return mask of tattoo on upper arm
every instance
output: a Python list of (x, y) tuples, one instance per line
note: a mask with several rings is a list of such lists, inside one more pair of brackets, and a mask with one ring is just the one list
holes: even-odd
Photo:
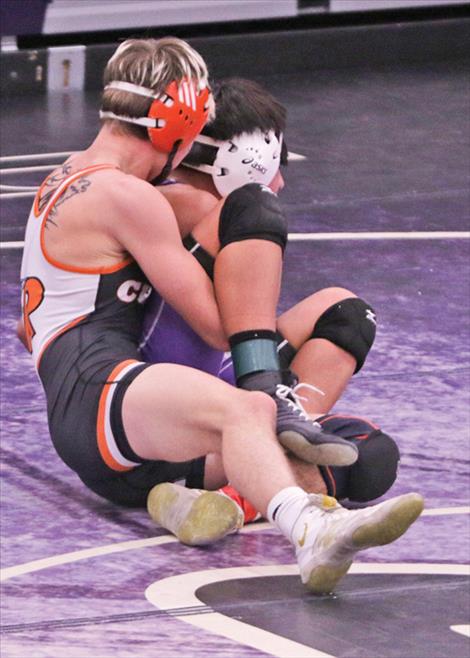
[[(86, 176), (82, 176), (71, 183), (61, 195), (49, 212), (45, 227), (49, 225), (58, 226), (54, 220), (57, 216), (59, 207), (69, 199), (77, 195), (86, 191), (90, 186), (91, 182)], [(71, 175), (72, 171), (71, 165), (64, 165), (59, 172), (52, 175), (45, 181), (38, 204), (39, 212), (43, 211), (62, 182)]]

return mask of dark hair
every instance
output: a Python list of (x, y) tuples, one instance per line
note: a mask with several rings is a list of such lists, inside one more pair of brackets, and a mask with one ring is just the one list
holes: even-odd
[[(226, 78), (214, 85), (213, 91), (216, 110), (214, 119), (203, 128), (202, 134), (219, 141), (227, 141), (243, 133), (251, 133), (257, 131), (267, 132), (273, 130), (277, 137), (285, 131), (287, 111), (285, 107), (266, 90), (254, 81), (240, 78)], [(184, 159), (185, 164), (196, 167), (202, 164), (213, 165), (217, 155), (218, 147), (197, 142), (193, 144), (191, 151)], [(288, 159), (288, 150), (284, 137), (281, 148), (280, 161), (281, 165), (287, 165)]]
[(216, 109), (215, 119), (204, 127), (202, 133), (218, 140), (227, 140), (246, 132), (250, 133), (256, 130), (266, 131), (273, 130), (277, 136), (285, 130), (287, 113), (285, 107), (266, 90), (254, 81), (240, 78), (227, 78), (216, 84), (213, 90)]

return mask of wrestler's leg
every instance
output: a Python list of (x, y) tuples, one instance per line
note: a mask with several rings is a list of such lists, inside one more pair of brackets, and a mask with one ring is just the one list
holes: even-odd
[(278, 245), (269, 241), (253, 239), (233, 243), (225, 247), (218, 255), (215, 267), (217, 300), (220, 306), (225, 330), (228, 336), (250, 330), (265, 330), (276, 331), (276, 308), (279, 300), (282, 266), (282, 251)]
[(266, 394), (237, 389), (205, 373), (174, 364), (156, 364), (142, 371), (129, 386), (123, 400), (122, 414), (125, 432), (131, 449), (141, 458), (154, 460), (185, 461), (211, 453), (220, 454), (228, 480), (264, 514), (271, 499), (277, 491), (296, 483), (284, 454), (274, 435), (275, 406)]
[(302, 402), (305, 409), (313, 416), (328, 412), (340, 397), (354, 372), (356, 367), (356, 360), (351, 354), (328, 340), (322, 339), (310, 338), (314, 327), (318, 319), (332, 305), (345, 299), (357, 297), (346, 288), (332, 287), (314, 293), (294, 306), (279, 317), (277, 325), (280, 332), (298, 352), (289, 366), (297, 376), (300, 382), (308, 383), (319, 389), (324, 395), (311, 389), (305, 388), (298, 392), (307, 400)]
[[(288, 454), (287, 457), (298, 486), (309, 492), (316, 493), (327, 493), (327, 487), (324, 479), (316, 466), (299, 459), (292, 454)], [(208, 490), (215, 490), (221, 488), (227, 484), (227, 480), (224, 472), (222, 460), (220, 455), (216, 453), (212, 453), (206, 457), (204, 472), (204, 488)]]
[[(134, 453), (146, 459), (187, 460), (212, 452), (221, 454), (227, 476), (244, 496), (253, 502), (256, 508), (273, 523), (295, 547), (302, 580), (310, 590), (318, 593), (331, 592), (348, 569), (359, 550), (391, 542), (403, 534), (423, 510), (423, 500), (418, 494), (411, 494), (394, 499), (370, 509), (348, 512), (327, 496), (307, 495), (296, 483), (285, 456), (274, 435), (275, 407), (269, 397), (260, 392), (247, 392), (230, 386), (204, 373), (177, 365), (157, 364), (142, 371), (127, 388), (122, 407), (123, 422), (129, 444)], [(187, 500), (191, 490), (180, 487), (181, 494)], [(186, 520), (191, 514), (191, 505), (183, 510)], [(178, 493), (172, 490), (167, 497), (179, 499)], [(169, 515), (173, 517), (177, 510), (174, 506)]]
[[(359, 458), (353, 465), (346, 467), (316, 467), (302, 462), (290, 455), (289, 461), (299, 486), (308, 492), (323, 493), (333, 496), (339, 500), (348, 499), (353, 502), (366, 503), (381, 497), (391, 488), (397, 477), (400, 460), (400, 450), (394, 439), (382, 431), (379, 426), (365, 418), (352, 415), (338, 413), (325, 415), (319, 419), (319, 423), (329, 431), (355, 443), (359, 451)], [(245, 513), (245, 523), (256, 519), (256, 512), (230, 488), (224, 488), (225, 492), (236, 501)]]
[[(221, 251), (217, 236), (219, 228), (218, 208), (211, 216), (200, 222), (193, 232), (198, 244), (202, 244), (210, 253), (215, 254), (216, 293), (227, 335), (231, 336), (255, 330), (273, 331), (276, 326), (275, 316), (280, 290), (282, 266), (282, 251), (278, 243), (265, 239), (247, 239), (230, 242)], [(325, 392), (325, 396), (309, 391), (308, 411), (319, 414), (327, 412), (340, 396), (355, 369), (356, 362), (352, 355), (331, 342), (323, 339), (309, 340), (316, 322), (326, 309), (342, 299), (356, 297), (349, 291), (340, 287), (326, 289), (309, 296), (277, 319), (277, 326), (283, 335), (299, 353), (295, 357), (293, 368), (300, 380), (310, 383)], [(279, 225), (279, 241), (282, 232)]]
[[(227, 204), (219, 220), (219, 206), (193, 229), (194, 238), (215, 258), (215, 282), (217, 297), (227, 335), (249, 339), (254, 330), (272, 331), (277, 302), (279, 297), (282, 266), (282, 239), (288, 235), (284, 225), (276, 211), (276, 206), (262, 203), (243, 206), (245, 196), (235, 197), (231, 204)], [(302, 394), (308, 397), (306, 408), (311, 414), (322, 414), (329, 410), (340, 396), (357, 366), (357, 360), (351, 352), (335, 343), (330, 331), (322, 333), (333, 340), (311, 336), (315, 326), (324, 313), (339, 301), (356, 299), (360, 303), (355, 294), (344, 288), (332, 287), (313, 294), (297, 304), (278, 319), (277, 326), (283, 335), (298, 352), (292, 365), (300, 381), (310, 383), (324, 392), (325, 396), (307, 389)], [(244, 220), (244, 212), (252, 211), (257, 221)], [(340, 324), (349, 321), (344, 312), (338, 319)], [(269, 199), (269, 195), (262, 191), (260, 198)], [(264, 239), (253, 239), (257, 234)], [(267, 230), (271, 223), (272, 234)]]

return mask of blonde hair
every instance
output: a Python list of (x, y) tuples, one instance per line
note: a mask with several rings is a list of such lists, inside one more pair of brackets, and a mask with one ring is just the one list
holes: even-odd
[[(123, 81), (153, 90), (157, 94), (162, 93), (172, 81), (180, 82), (185, 78), (191, 79), (199, 91), (208, 86), (208, 70), (203, 58), (186, 42), (173, 36), (159, 39), (129, 39), (121, 43), (106, 65), (103, 78), (104, 86), (114, 81)], [(132, 117), (147, 116), (152, 99), (121, 90), (105, 88), (102, 95), (101, 111)], [(148, 139), (146, 129), (140, 126), (113, 121), (113, 124), (119, 124), (118, 131), (131, 133), (144, 139)]]

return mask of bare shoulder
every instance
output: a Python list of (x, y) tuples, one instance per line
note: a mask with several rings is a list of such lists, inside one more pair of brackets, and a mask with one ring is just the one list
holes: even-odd
[(158, 187), (161, 193), (170, 204), (176, 217), (182, 235), (186, 235), (206, 216), (210, 213), (217, 204), (218, 201), (216, 197), (208, 191), (199, 189), (189, 184), (180, 183), (169, 185)]
[(146, 217), (154, 217), (155, 214), (162, 215), (173, 215), (170, 204), (160, 192), (156, 188), (146, 181), (138, 178), (134, 176), (125, 174), (121, 172), (116, 172), (116, 176), (113, 178), (110, 193), (110, 197), (114, 206), (116, 211), (133, 221), (134, 223), (137, 218), (144, 222)]
[(130, 200), (138, 202), (141, 196), (142, 196), (146, 202), (150, 198), (165, 205), (167, 205), (163, 195), (159, 192), (159, 188), (153, 186), (149, 182), (132, 175), (126, 174), (122, 172), (117, 172), (118, 177), (116, 179), (117, 187), (116, 191), (121, 201), (125, 203)]
[(192, 185), (185, 183), (175, 182), (177, 183), (160, 186), (157, 188), (165, 198), (169, 200), (170, 203), (177, 200), (182, 199), (189, 203), (190, 202), (194, 202), (198, 204), (204, 203), (207, 204), (214, 205), (217, 200), (215, 196), (206, 190), (200, 189)]
[(146, 252), (150, 248), (154, 249), (168, 240), (175, 242), (179, 239), (179, 232), (175, 215), (170, 204), (158, 190), (148, 182), (130, 175), (121, 174), (113, 179), (113, 189), (108, 203), (110, 221), (104, 216), (102, 220), (107, 234), (140, 260), (142, 251)]

